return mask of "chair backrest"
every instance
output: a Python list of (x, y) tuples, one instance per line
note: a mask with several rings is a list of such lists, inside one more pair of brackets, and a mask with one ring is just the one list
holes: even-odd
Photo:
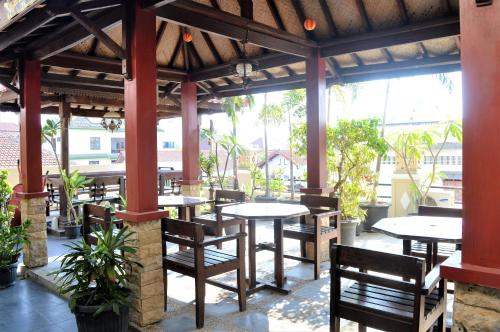
[(82, 223), (84, 241), (88, 244), (93, 244), (92, 240), (90, 239), (90, 235), (95, 228), (99, 225), (106, 231), (111, 227), (112, 223), (111, 208), (93, 204), (84, 204), (83, 207), (83, 225)]
[(445, 217), (451, 217), (462, 218), (462, 209), (460, 208), (439, 207), (435, 206), (430, 206), (420, 205), (418, 208), (418, 215), (421, 216)]
[(300, 203), (306, 206), (310, 209), (325, 210), (338, 210), (339, 206), (339, 200), (337, 197), (333, 197), (314, 195), (302, 195), (300, 198)]
[(182, 179), (182, 172), (178, 171), (160, 171), (158, 176), (159, 184), (158, 188), (159, 190), (159, 195), (163, 195), (166, 194), (166, 190), (168, 190), (168, 193), (176, 194), (180, 194), (180, 182)]
[(122, 194), (124, 190), (123, 189), (123, 176), (101, 176), (93, 178), (90, 184), (90, 197), (95, 200), (102, 199), (110, 192), (117, 192), (118, 194)]
[(215, 201), (218, 202), (238, 202), (242, 203), (245, 202), (245, 192), (241, 191), (231, 190), (216, 190), (215, 195)]
[[(161, 224), (162, 236), (163, 242), (169, 242), (181, 245), (185, 245), (190, 247), (194, 247), (198, 244), (204, 241), (204, 233), (205, 235), (204, 225), (198, 223), (183, 221), (185, 220), (166, 218), (161, 218)], [(166, 251), (166, 247), (164, 244), (163, 249), (163, 254), (165, 257)]]

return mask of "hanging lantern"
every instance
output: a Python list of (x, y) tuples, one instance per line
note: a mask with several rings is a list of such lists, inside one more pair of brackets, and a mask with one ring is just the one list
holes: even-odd
[(115, 130), (119, 129), (122, 124), (122, 121), (120, 116), (117, 112), (113, 111), (108, 111), (110, 112), (105, 113), (101, 122), (102, 127), (106, 130), (108, 130), (112, 132), (112, 134)]
[(190, 32), (185, 32), (183, 35), (183, 40), (187, 43), (191, 42), (192, 40), (192, 36)]
[(311, 31), (315, 29), (316, 27), (316, 21), (313, 19), (309, 18), (304, 21), (304, 27), (307, 31)]

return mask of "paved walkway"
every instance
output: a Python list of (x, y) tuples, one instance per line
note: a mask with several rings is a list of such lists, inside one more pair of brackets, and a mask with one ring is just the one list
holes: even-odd
[[(313, 281), (312, 265), (289, 260), (285, 260), (285, 271), (293, 292), (286, 296), (267, 291), (257, 293), (248, 299), (247, 312), (239, 313), (235, 294), (207, 285), (205, 328), (201, 331), (250, 331), (254, 332), (265, 331), (329, 331), (329, 262), (324, 263), (320, 280)], [(18, 282), (15, 286), (0, 292), (0, 331), (10, 332), (27, 331), (76, 331), (75, 321), (67, 306), (67, 302), (47, 289), (31, 280), (27, 279)], [(165, 320), (146, 329), (146, 331), (158, 331), (181, 332), (195, 330), (194, 280), (174, 273), (168, 273), (168, 311)], [(45, 275), (58, 268), (57, 257), (66, 251), (64, 245), (68, 240), (49, 237), (49, 254), (51, 263), (47, 266), (31, 272), (30, 277), (50, 288), (55, 289), (52, 280)], [(381, 234), (371, 233), (364, 233), (355, 240), (357, 246), (390, 252), (401, 252), (401, 242)], [(258, 275), (271, 278), (273, 271), (273, 253), (261, 251), (258, 255)], [(272, 241), (272, 223), (262, 222), (257, 225), (257, 233), (260, 241)], [(357, 324), (342, 320), (342, 331), (357, 331)], [(298, 241), (287, 241), (285, 248), (292, 252), (298, 252)], [(221, 277), (226, 283), (235, 281), (235, 274), (226, 274)]]

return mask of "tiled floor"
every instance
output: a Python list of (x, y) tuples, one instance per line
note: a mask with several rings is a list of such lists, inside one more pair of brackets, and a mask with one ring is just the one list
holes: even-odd
[[(285, 259), (285, 272), (293, 293), (286, 296), (267, 291), (257, 293), (248, 299), (247, 312), (239, 313), (235, 294), (207, 285), (205, 329), (203, 331), (322, 331), (329, 331), (329, 293), (330, 285), (328, 269), (330, 263), (324, 263), (320, 280), (314, 281), (312, 266)], [(13, 287), (0, 291), (0, 331), (10, 332), (25, 331), (76, 331), (75, 321), (67, 306), (66, 301), (29, 279), (20, 281)], [(146, 331), (158, 331), (181, 332), (195, 330), (194, 297), (194, 280), (174, 273), (168, 273), (168, 310), (163, 321), (146, 329)], [(401, 241), (377, 233), (364, 233), (355, 240), (357, 246), (390, 252), (401, 252)], [(53, 288), (52, 280), (45, 275), (58, 267), (57, 257), (64, 253), (67, 240), (49, 237), (49, 253), (51, 264), (37, 270), (31, 277), (44, 284)], [(273, 254), (269, 252), (262, 252), (257, 255), (258, 276), (271, 279), (273, 271)], [(260, 222), (257, 226), (257, 234), (259, 241), (273, 241), (272, 222)], [(357, 324), (342, 320), (342, 331), (357, 331)], [(285, 248), (289, 251), (298, 252), (298, 241), (287, 241)], [(224, 282), (235, 282), (235, 274), (228, 274), (221, 277)], [(233, 250), (233, 246), (227, 245), (224, 249)]]

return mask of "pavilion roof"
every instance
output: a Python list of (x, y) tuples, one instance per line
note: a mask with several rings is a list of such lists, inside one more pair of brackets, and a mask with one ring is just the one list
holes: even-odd
[[(209, 103), (212, 98), (305, 87), (305, 56), (318, 49), (327, 64), (327, 84), (359, 82), (374, 79), (460, 70), (458, 0), (253, 0), (253, 11), (251, 6), (252, 0), (181, 0), (173, 1), (143, 0), (143, 5), (155, 8), (157, 17), (157, 55), (159, 91), (159, 111), (164, 118), (179, 115), (179, 82), (188, 76), (198, 83), (199, 113), (220, 111), (220, 104)], [(15, 73), (13, 60), (21, 53), (41, 59), (43, 67), (42, 84), (45, 112), (56, 112), (59, 93), (69, 97), (74, 113), (99, 116), (110, 108), (123, 109), (123, 79), (120, 55), (115, 46), (122, 44), (122, 0), (99, 0), (73, 1), (71, 8), (61, 7), (59, 1), (39, 0), (32, 2), (34, 7), (10, 20), (0, 18), (0, 80), (5, 85), (10, 85)], [(241, 79), (234, 75), (234, 62), (245, 56), (257, 61), (259, 70), (247, 89), (242, 88)], [(304, 18), (314, 18), (318, 25), (314, 31), (304, 31), (303, 24)], [(13, 93), (7, 92), (0, 95), (0, 102), (11, 102)], [(92, 29), (102, 29), (106, 36), (94, 37), (85, 23)], [(188, 30), (192, 36), (192, 42), (185, 43), (181, 35)]]

